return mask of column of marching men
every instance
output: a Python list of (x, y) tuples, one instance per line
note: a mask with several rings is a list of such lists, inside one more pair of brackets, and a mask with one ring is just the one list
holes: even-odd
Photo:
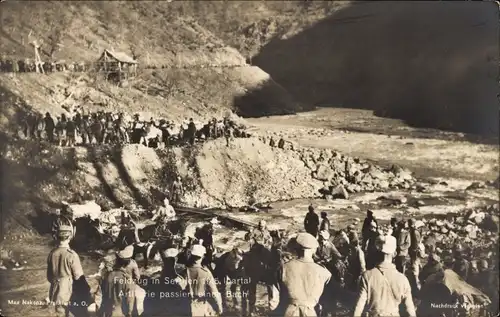
[(232, 137), (249, 137), (250, 135), (245, 131), (245, 127), (237, 124), (232, 120), (228, 118), (221, 120), (213, 118), (201, 127), (197, 127), (192, 118), (179, 124), (162, 118), (158, 120), (151, 118), (147, 120), (141, 119), (137, 113), (131, 118), (123, 113), (116, 113), (99, 111), (90, 113), (76, 113), (72, 116), (68, 116), (64, 113), (54, 118), (48, 111), (45, 115), (30, 113), (20, 119), (19, 132), (27, 138), (35, 140), (43, 140), (61, 146), (74, 146), (78, 144), (120, 144), (135, 143), (153, 147), (165, 147), (176, 144), (193, 144), (198, 140), (212, 139), (225, 137), (228, 145)]
[[(311, 205), (304, 219), (304, 231), (285, 243), (287, 236), (268, 230), (266, 222), (261, 220), (256, 228), (249, 231), (244, 238), (250, 242), (250, 251), (245, 252), (236, 247), (215, 260), (213, 254), (217, 248), (212, 239), (218, 221), (216, 217), (195, 232), (194, 237), (184, 236), (179, 247), (167, 247), (161, 251), (163, 267), (159, 284), (145, 292), (146, 283), (142, 282), (139, 268), (134, 259), (134, 245), (121, 246), (115, 254), (107, 255), (101, 268), (98, 297), (91, 299), (86, 294), (85, 279), (79, 257), (69, 246), (74, 230), (71, 225), (60, 225), (56, 234), (58, 245), (48, 256), (47, 277), (50, 283), (50, 302), (54, 303), (57, 316), (85, 316), (88, 311), (70, 306), (78, 297), (93, 302), (99, 316), (146, 316), (150, 305), (157, 305), (156, 310), (149, 309), (150, 316), (211, 316), (223, 314), (231, 301), (240, 301), (239, 314), (249, 316), (256, 314), (257, 283), (264, 282), (268, 289), (269, 308), (278, 316), (328, 316), (338, 312), (343, 293), (355, 294), (355, 301), (351, 301), (352, 316), (417, 316), (414, 299), (430, 275), (446, 270), (437, 250), (431, 243), (423, 247), (419, 221), (391, 219), (390, 225), (380, 226), (372, 211), (368, 211), (362, 226), (360, 239), (357, 229), (360, 219), (354, 219), (353, 224), (336, 232), (334, 239), (343, 242), (335, 246), (331, 237), (332, 225), (324, 211), (319, 216)], [(463, 285), (473, 284), (479, 288), (481, 283), (478, 277), (494, 271), (487, 260), (482, 260), (479, 268), (472, 268), (464, 256), (462, 249), (456, 248), (452, 268), (462, 279)], [(165, 225), (176, 213), (167, 201), (155, 214), (155, 220)], [(170, 295), (151, 303), (152, 292)], [(437, 311), (422, 311), (419, 316), (434, 316)], [(134, 222), (136, 242), (140, 245), (137, 228)], [(237, 292), (241, 295), (239, 299), (231, 298)], [(427, 263), (422, 267), (421, 261), (426, 259)], [(419, 304), (423, 307), (428, 307), (425, 302)], [(233, 293), (227, 291), (227, 285)]]

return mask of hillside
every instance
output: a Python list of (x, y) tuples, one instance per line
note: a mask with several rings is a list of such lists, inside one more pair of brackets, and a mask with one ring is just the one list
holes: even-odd
[(34, 110), (61, 112), (61, 102), (84, 105), (90, 109), (124, 110), (128, 112), (141, 112), (147, 115), (167, 115), (174, 119), (187, 116), (203, 117), (221, 114), (230, 108), (243, 115), (250, 116), (291, 113), (301, 108), (288, 93), (259, 68), (246, 64), (245, 59), (236, 49), (230, 47), (187, 14), (176, 14), (187, 5), (164, 2), (148, 3), (130, 2), (9, 2), (0, 4), (1, 18), (0, 49), (3, 53), (2, 60), (15, 60), (34, 59), (33, 48), (30, 43), (35, 40), (41, 43), (42, 60), (93, 63), (105, 48), (120, 51), (136, 57), (139, 62), (139, 76), (129, 82), (127, 88), (120, 88), (102, 81), (94, 69), (86, 74), (74, 73), (51, 73), (48, 77), (24, 73), (14, 78), (11, 74), (0, 74), (0, 84), (26, 101)]

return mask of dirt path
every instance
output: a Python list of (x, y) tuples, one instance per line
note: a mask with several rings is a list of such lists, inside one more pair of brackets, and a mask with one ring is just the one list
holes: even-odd
[[(262, 118), (248, 120), (258, 134), (282, 136), (286, 139), (294, 141), (304, 146), (323, 148), (330, 148), (346, 154), (372, 160), (380, 164), (398, 164), (413, 170), (422, 176), (443, 176), (468, 179), (491, 180), (497, 179), (499, 170), (498, 145), (488, 145), (472, 143), (464, 140), (463, 135), (425, 130), (427, 134), (423, 137), (422, 130), (409, 128), (390, 121), (385, 123), (395, 125), (384, 128), (383, 122), (378, 121), (361, 110), (352, 110), (348, 113), (336, 113), (337, 109), (322, 109), (321, 111), (307, 113), (291, 116)], [(339, 127), (347, 127), (352, 130), (357, 127), (363, 128), (367, 132), (350, 132)], [(344, 115), (350, 123), (339, 124), (339, 115)], [(405, 130), (405, 135), (398, 135), (397, 131)], [(333, 122), (328, 121), (332, 117), (336, 118)]]

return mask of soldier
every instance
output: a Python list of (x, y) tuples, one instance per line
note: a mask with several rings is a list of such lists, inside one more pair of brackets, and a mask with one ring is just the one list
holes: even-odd
[(14, 74), (18, 73), (20, 71), (18, 61), (16, 60), (12, 60), (12, 70)]
[(47, 112), (44, 119), (45, 121), (45, 130), (49, 142), (52, 143), (54, 142), (54, 135), (55, 125), (54, 121), (49, 112)]
[(102, 295), (102, 303), (100, 311), (100, 316), (104, 317), (121, 316), (132, 316), (135, 300), (135, 290), (136, 284), (132, 281), (127, 267), (130, 263), (129, 255), (130, 249), (119, 251), (113, 271), (108, 274), (103, 280), (101, 285)]
[(323, 211), (323, 212), (320, 213), (321, 217), (321, 223), (319, 229), (321, 231), (326, 231), (330, 232), (330, 228), (331, 228), (330, 224), (330, 220), (327, 217), (327, 213)]
[(373, 214), (373, 211), (369, 210), (367, 210), (367, 214), (365, 219), (364, 220), (362, 228), (362, 239), (363, 239), (362, 243), (362, 247), (366, 250), (366, 245), (368, 240), (371, 236), (373, 231), (372, 231), (371, 227), (373, 222), (377, 228), (378, 226), (377, 222)]
[(268, 230), (267, 229), (267, 225), (265, 221), (266, 220), (260, 220), (257, 228), (246, 234), (245, 239), (247, 241), (251, 241), (251, 244), (259, 244), (267, 248), (270, 248), (272, 244), (272, 238)]
[(365, 272), (361, 277), (359, 293), (353, 316), (357, 317), (364, 316), (362, 312), (366, 311), (369, 316), (400, 316), (400, 304), (404, 308), (406, 316), (415, 317), (416, 313), (412, 297), (411, 288), (407, 278), (397, 270), (392, 262), (397, 246), (396, 239), (392, 236), (380, 236), (376, 242), (377, 249), (384, 255), (384, 259), (376, 267)]
[(317, 237), (319, 226), (319, 218), (317, 214), (315, 213), (314, 208), (311, 204), (308, 208), (308, 212), (304, 220), (304, 227), (306, 231), (307, 232), (315, 237)]
[(162, 136), (161, 141), (164, 145), (165, 147), (169, 147), (170, 132), (169, 131), (168, 123), (165, 119), (161, 119), (159, 123), (159, 128), (162, 132)]
[(327, 231), (319, 231), (319, 246), (316, 253), (314, 257), (316, 261), (316, 263), (329, 267), (333, 260), (337, 260), (342, 259), (342, 255), (331, 241), (329, 241), (330, 237), (330, 233)]
[(278, 142), (278, 148), (283, 149), (284, 149), (285, 143), (285, 141), (281, 136)]
[(377, 239), (379, 235), (377, 229), (377, 225), (374, 220), (370, 225), (370, 230), (367, 234), (368, 236), (364, 247), (362, 246), (363, 250), (366, 255), (366, 259), (367, 269), (373, 269), (377, 263), (380, 259), (379, 258), (380, 254), (377, 249), (376, 244)]
[(187, 279), (187, 290), (190, 296), (190, 302), (191, 312), (190, 316), (212, 316), (217, 313), (222, 314), (223, 310), (221, 294), (219, 292), (214, 278), (210, 270), (203, 266), (201, 263), (206, 254), (206, 248), (200, 245), (193, 245), (191, 250), (192, 264), (188, 266), (186, 271)]
[(229, 146), (230, 140), (233, 138), (234, 130), (231, 124), (232, 123), (225, 119), (224, 126), (224, 135), (226, 139), (226, 146)]
[(395, 265), (399, 272), (405, 274), (406, 270), (407, 261), (408, 253), (409, 247), (410, 249), (411, 239), (410, 234), (407, 229), (408, 229), (407, 222), (403, 220), (401, 220), (398, 226), (396, 240), (397, 238), (397, 255), (395, 261)]
[(179, 204), (184, 193), (181, 177), (179, 176), (177, 176), (175, 181), (173, 182), (171, 192), (170, 190), (171, 195), (170, 200), (176, 205), (178, 205)]
[(131, 285), (131, 286), (135, 300), (135, 305), (139, 315), (143, 312), (144, 308), (144, 304), (145, 292), (138, 284), (141, 276), (139, 268), (137, 262), (133, 259), (134, 247), (135, 246), (131, 245), (126, 247), (117, 254), (118, 261), (123, 260), (125, 265), (124, 269), (128, 276), (135, 283), (129, 282), (136, 285)]
[(150, 219), (153, 221), (157, 221), (160, 223), (166, 223), (170, 220), (175, 219), (176, 215), (174, 208), (169, 204), (169, 201), (166, 197), (164, 200), (164, 206), (160, 207), (154, 212), (154, 216)]
[(358, 286), (361, 275), (366, 269), (366, 265), (365, 256), (363, 251), (359, 243), (359, 239), (350, 239), (350, 248), (348, 258), (348, 270), (352, 277), (350, 288), (352, 290), (357, 290), (357, 286)]
[(190, 118), (189, 121), (187, 131), (189, 141), (190, 145), (194, 145), (195, 141), (197, 128), (192, 118)]
[(75, 146), (76, 140), (76, 125), (74, 121), (74, 119), (69, 119), (67, 122), (66, 126), (67, 142), (67, 146)]
[(209, 123), (209, 135), (207, 136), (207, 140), (209, 138), (216, 139), (217, 137), (217, 120), (214, 116)]
[(415, 219), (409, 219), (408, 224), (410, 228), (410, 245), (409, 252), (411, 268), (411, 281), (415, 291), (420, 288), (418, 276), (419, 276), (420, 261), (419, 257), (420, 251), (421, 238), (421, 234), (418, 228), (416, 228), (416, 223)]
[(318, 264), (314, 263), (313, 256), (318, 247), (318, 242), (315, 237), (307, 233), (299, 233), (296, 239), (297, 244), (300, 247), (298, 259), (293, 259), (283, 264), (278, 273), (278, 285), (283, 302), (281, 303), (286, 310), (281, 315), (286, 317), (297, 316), (317, 316), (315, 309), (323, 292), (325, 285), (330, 281), (331, 273), (325, 268)]
[(188, 315), (189, 310), (187, 306), (186, 297), (184, 291), (187, 285), (186, 279), (184, 278), (186, 270), (185, 266), (177, 262), (179, 251), (174, 248), (169, 248), (161, 253), (163, 264), (161, 276), (164, 282), (161, 287), (161, 291), (167, 294), (174, 294), (176, 295), (165, 299), (168, 301), (162, 308), (162, 315), (169, 316), (184, 316)]
[(398, 231), (399, 229), (398, 222), (397, 218), (393, 217), (390, 220), (390, 224), (392, 231), (392, 236), (394, 236), (398, 241), (397, 235), (398, 237)]
[(210, 222), (202, 227), (197, 229), (195, 233), (195, 238), (204, 246), (206, 250), (206, 254), (203, 260), (202, 264), (207, 267), (211, 268), (212, 259), (215, 249), (213, 243), (214, 226), (220, 222), (216, 218), (212, 218)]
[(73, 235), (73, 228), (69, 225), (60, 225), (57, 234), (58, 246), (51, 251), (47, 260), (47, 278), (50, 283), (49, 299), (55, 306), (55, 310), (56, 316), (73, 316), (69, 309), (69, 304), (73, 290), (73, 282), (79, 280), (84, 275), (78, 254), (69, 247), (69, 243)]
[(58, 137), (58, 146), (67, 145), (67, 133), (66, 129), (67, 123), (67, 119), (65, 114), (62, 114), (61, 117), (57, 117), (58, 121), (56, 125), (56, 133)]

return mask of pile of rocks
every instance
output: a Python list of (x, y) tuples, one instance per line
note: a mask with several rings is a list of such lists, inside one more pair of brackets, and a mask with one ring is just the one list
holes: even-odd
[(466, 210), (458, 214), (449, 216), (442, 219), (432, 218), (427, 220), (423, 219), (425, 225), (422, 229), (424, 240), (424, 244), (429, 247), (434, 247), (439, 252), (443, 251), (445, 253), (458, 244), (474, 252), (470, 256), (474, 257), (487, 257), (489, 252), (496, 247), (498, 237), (499, 221), (499, 204), (494, 204), (480, 209)]
[(313, 178), (323, 182), (324, 186), (322, 191), (325, 196), (335, 196), (339, 195), (343, 198), (348, 198), (348, 193), (364, 192), (369, 191), (386, 190), (391, 188), (408, 189), (414, 187), (416, 180), (410, 171), (397, 166), (393, 166), (389, 169), (385, 169), (358, 158), (354, 158), (342, 155), (332, 150), (328, 149), (301, 148), (297, 150), (303, 163), (310, 169)]

